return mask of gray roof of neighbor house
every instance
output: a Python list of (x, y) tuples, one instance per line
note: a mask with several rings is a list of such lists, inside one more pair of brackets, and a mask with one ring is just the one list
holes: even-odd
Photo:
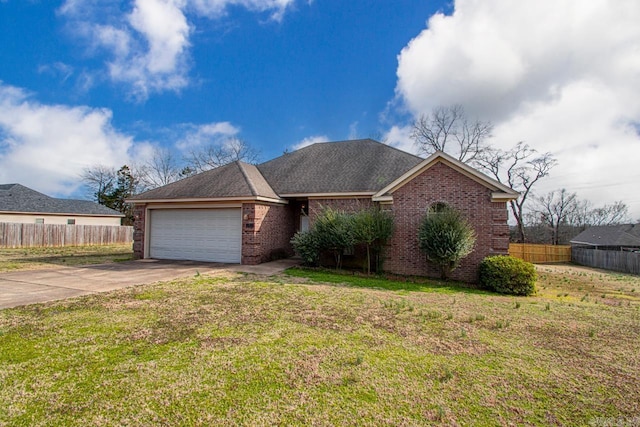
[(194, 175), (176, 182), (145, 192), (130, 198), (131, 201), (144, 200), (195, 199), (204, 199), (234, 197), (262, 197), (275, 199), (279, 198), (255, 166), (239, 161), (232, 163)]
[(625, 224), (623, 225), (599, 226), (594, 226), (587, 229), (569, 241), (575, 245), (604, 246), (636, 247), (640, 247), (640, 224)]
[(302, 194), (356, 192), (375, 192), (381, 189), (422, 161), (423, 159), (385, 144), (368, 139), (326, 143), (317, 143), (256, 166), (278, 194)]
[(90, 215), (105, 216), (114, 216), (123, 217), (124, 215), (114, 210), (99, 204), (85, 200), (78, 200), (53, 198), (24, 186), (19, 184), (0, 184), (0, 212), (56, 214)]

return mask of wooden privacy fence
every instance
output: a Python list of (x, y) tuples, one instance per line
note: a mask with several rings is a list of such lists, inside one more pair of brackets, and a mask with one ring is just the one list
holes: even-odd
[(584, 248), (573, 248), (572, 255), (572, 261), (581, 265), (609, 270), (625, 273), (640, 275), (640, 253), (629, 252), (625, 251), (613, 251)]
[(532, 263), (556, 263), (571, 262), (572, 258), (572, 250), (571, 246), (565, 245), (553, 245), (531, 244), (522, 244), (510, 243), (509, 248), (509, 255), (520, 258)]
[(14, 223), (0, 223), (0, 248), (43, 247), (119, 244), (133, 243), (133, 227), (129, 226), (72, 225)]

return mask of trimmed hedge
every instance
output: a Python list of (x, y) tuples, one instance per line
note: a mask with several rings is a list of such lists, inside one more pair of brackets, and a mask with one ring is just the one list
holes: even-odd
[(534, 265), (521, 259), (508, 256), (492, 256), (484, 259), (480, 265), (479, 270), (479, 278), (481, 286), (493, 291), (504, 294), (529, 296), (536, 292), (535, 285), (537, 277)]

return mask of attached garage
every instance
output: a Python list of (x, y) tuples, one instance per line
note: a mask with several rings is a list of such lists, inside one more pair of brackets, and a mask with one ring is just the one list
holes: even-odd
[(242, 221), (241, 208), (220, 208), (218, 209), (153, 209), (149, 211), (150, 216), (149, 233), (149, 257), (157, 259), (186, 260), (229, 263), (240, 263), (242, 255)]

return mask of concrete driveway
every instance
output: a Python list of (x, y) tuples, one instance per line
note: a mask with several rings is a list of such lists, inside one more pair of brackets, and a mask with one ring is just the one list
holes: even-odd
[(109, 291), (126, 287), (193, 276), (197, 273), (204, 274), (218, 274), (224, 271), (241, 272), (269, 275), (276, 274), (291, 266), (298, 264), (297, 260), (285, 259), (254, 266), (247, 266), (231, 264), (207, 263), (180, 261), (145, 260), (74, 267), (61, 267), (43, 270), (34, 270), (0, 273), (0, 309), (69, 298), (83, 295)]

